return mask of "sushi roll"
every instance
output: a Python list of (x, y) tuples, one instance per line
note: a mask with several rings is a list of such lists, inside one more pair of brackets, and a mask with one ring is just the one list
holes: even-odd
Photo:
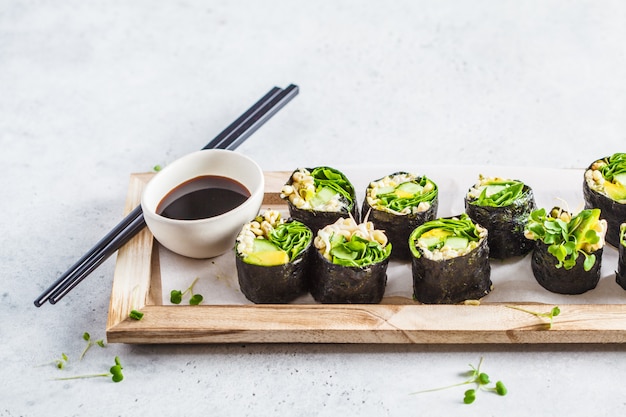
[(618, 250), (618, 269), (616, 273), (616, 281), (622, 288), (626, 289), (626, 223), (622, 223), (620, 227), (620, 244)]
[(308, 293), (308, 276), (310, 268), (310, 260), (313, 237), (312, 231), (305, 225), (297, 221), (285, 221), (277, 210), (267, 210), (252, 221), (244, 225), (237, 238), (235, 247), (236, 259), (236, 266), (240, 288), (247, 299), (255, 303), (286, 303), (292, 301), (299, 296)]
[(473, 221), (464, 213), (457, 217), (441, 218), (429, 221), (416, 228), (409, 237), (409, 246), (412, 256), (413, 295), (416, 300), (426, 304), (453, 304), (469, 300), (479, 299), (487, 295), (492, 288), (487, 229)]
[(585, 208), (599, 208), (602, 213), (602, 217), (607, 220), (608, 226), (606, 237), (607, 242), (617, 248), (619, 245), (619, 233), (620, 225), (626, 221), (626, 153), (616, 153), (611, 156), (597, 160), (590, 165), (584, 174), (583, 191), (585, 202)]
[(367, 188), (361, 212), (378, 229), (384, 230), (393, 247), (391, 259), (410, 260), (410, 252), (408, 246), (408, 237), (415, 228), (427, 221), (435, 219), (438, 206), (438, 187), (433, 181), (424, 176), (419, 176), (405, 172), (398, 172), (371, 182)]
[(574, 215), (558, 207), (554, 207), (548, 214), (544, 208), (533, 211), (530, 216), (525, 231), (527, 238), (537, 242), (532, 254), (531, 265), (534, 276), (539, 284), (549, 291), (562, 294), (580, 294), (595, 288), (600, 278), (602, 255), (607, 227), (607, 222), (600, 218), (600, 209), (586, 209)]
[(519, 180), (513, 180), (494, 177), (485, 177), (480, 175), (477, 183), (468, 190), (465, 199), (465, 206), (466, 212), (473, 221), (488, 229), (489, 256), (495, 259), (504, 259), (512, 257), (525, 255), (532, 250), (534, 243), (524, 237), (524, 228), (529, 215), (536, 207), (532, 189)]
[(306, 224), (315, 234), (320, 229), (332, 223), (341, 218), (351, 215), (356, 219), (360, 219), (356, 199), (355, 188), (342, 172), (330, 167), (317, 167), (315, 168), (300, 168), (295, 170), (281, 190), (281, 198), (287, 201), (291, 218)]
[(383, 297), (387, 280), (387, 268), (392, 246), (388, 241), (385, 233), (374, 228), (371, 222), (358, 224), (352, 217), (339, 219), (334, 223), (319, 230), (314, 240), (313, 272), (311, 278), (310, 292), (315, 300), (322, 303), (379, 303)]

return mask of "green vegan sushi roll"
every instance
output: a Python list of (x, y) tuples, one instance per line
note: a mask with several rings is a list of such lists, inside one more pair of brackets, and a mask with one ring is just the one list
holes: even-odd
[(378, 303), (382, 300), (386, 286), (387, 278), (387, 268), (392, 246), (383, 232), (374, 228), (373, 224), (369, 222), (358, 224), (352, 217), (340, 219), (318, 231), (314, 241), (315, 248), (310, 292), (315, 300), (322, 303)]
[(312, 231), (303, 223), (296, 221), (285, 221), (278, 211), (267, 210), (252, 221), (244, 225), (237, 239), (235, 248), (236, 256), (236, 266), (240, 288), (245, 297), (255, 303), (286, 303), (292, 301), (299, 296), (308, 293), (308, 278), (313, 237)]
[(616, 281), (622, 288), (626, 289), (626, 223), (623, 223), (620, 227), (620, 242), (618, 250), (618, 269), (616, 273)]
[(317, 167), (315, 168), (300, 168), (295, 170), (281, 190), (281, 198), (287, 200), (291, 218), (300, 221), (308, 226), (315, 233), (324, 226), (334, 223), (337, 219), (351, 215), (356, 219), (360, 219), (356, 199), (355, 188), (342, 172), (330, 167)]
[(424, 176), (419, 176), (405, 172), (398, 172), (371, 182), (367, 188), (365, 198), (362, 209), (362, 213), (377, 229), (384, 230), (393, 247), (391, 255), (392, 259), (410, 260), (410, 252), (408, 246), (408, 237), (415, 228), (427, 221), (435, 219), (438, 206), (438, 189), (436, 183)]
[(626, 153), (616, 153), (611, 156), (600, 159), (592, 163), (584, 173), (583, 192), (585, 200), (585, 208), (599, 208), (602, 213), (602, 217), (607, 220), (608, 226), (606, 237), (607, 242), (617, 248), (619, 244), (619, 233), (620, 225), (626, 221)]
[(532, 189), (521, 181), (492, 177), (484, 177), (480, 175), (477, 183), (468, 190), (465, 199), (465, 209), (470, 218), (488, 230), (488, 236), (489, 254), (491, 258), (502, 259), (518, 256), (525, 255), (532, 250), (534, 243), (524, 237), (524, 229), (529, 215), (536, 207)]
[(414, 299), (426, 304), (453, 304), (469, 300), (479, 299), (487, 295), (492, 288), (487, 229), (472, 221), (464, 212), (459, 217), (441, 218), (427, 222), (415, 229), (409, 237), (409, 245), (412, 255), (412, 268)]
[(563, 210), (556, 206), (548, 214), (544, 208), (533, 211), (526, 226), (526, 237), (538, 242), (533, 251), (531, 262), (532, 271), (538, 283), (549, 291), (562, 294), (580, 294), (595, 288), (600, 278), (601, 263), (607, 225), (605, 220), (600, 218), (601, 211), (597, 209), (586, 209), (575, 215)]

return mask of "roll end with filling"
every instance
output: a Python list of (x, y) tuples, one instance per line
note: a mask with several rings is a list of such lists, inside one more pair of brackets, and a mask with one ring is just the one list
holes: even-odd
[(473, 221), (464, 213), (458, 217), (442, 218), (427, 222), (413, 231), (409, 238), (409, 245), (412, 255), (412, 269), (414, 298), (421, 303), (430, 304), (451, 304), (480, 299), (492, 291), (491, 270), (489, 261), (488, 230)]
[(236, 266), (240, 288), (247, 299), (255, 303), (288, 303), (307, 293), (309, 280), (312, 242), (313, 238), (312, 231), (303, 223), (293, 220), (285, 221), (278, 211), (267, 210), (252, 221), (244, 225), (237, 239), (235, 248), (236, 258)]
[(352, 217), (339, 219), (334, 223), (319, 230), (314, 242), (315, 247), (310, 290), (311, 294), (316, 301), (323, 303), (361, 303), (365, 304), (378, 303), (382, 300), (386, 288), (387, 276), (386, 272), (392, 247), (383, 232), (374, 228), (372, 222), (357, 223)]

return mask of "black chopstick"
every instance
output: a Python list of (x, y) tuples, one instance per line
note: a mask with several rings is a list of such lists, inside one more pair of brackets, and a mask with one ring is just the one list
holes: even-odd
[[(249, 110), (223, 132), (206, 146), (212, 145), (217, 148), (234, 150), (242, 141), (237, 138), (243, 136), (248, 137), (251, 129), (255, 130), (279, 109), (298, 93), (298, 86), (291, 85), (284, 90), (276, 88), (271, 90)], [(59, 283), (47, 298), (52, 305), (58, 301), (95, 269), (145, 226), (142, 214), (139, 207), (139, 216), (134, 219), (109, 242), (99, 246), (93, 255), (77, 268), (71, 271), (63, 282)]]
[[(34, 302), (35, 306), (39, 307), (49, 300), (52, 305), (58, 301), (123, 245), (146, 226), (140, 205), (132, 211), (88, 252), (62, 275), (43, 293)], [(292, 84), (283, 90), (277, 87), (273, 88), (249, 109), (210, 142), (203, 149), (210, 149), (214, 148), (234, 150), (239, 145), (294, 97), (298, 94), (298, 87)]]

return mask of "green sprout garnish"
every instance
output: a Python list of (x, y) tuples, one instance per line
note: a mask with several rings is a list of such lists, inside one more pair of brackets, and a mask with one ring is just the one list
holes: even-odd
[(470, 404), (475, 401), (478, 391), (485, 391), (494, 392), (500, 396), (504, 396), (509, 392), (502, 381), (497, 381), (494, 386), (488, 386), (491, 382), (489, 375), (481, 371), (481, 367), (484, 359), (481, 357), (477, 368), (470, 364), (469, 378), (462, 382), (447, 386), (426, 390), (419, 391), (411, 394), (417, 394), (437, 391), (470, 384), (474, 384), (476, 388), (472, 388), (465, 391), (463, 401), (466, 404)]
[(604, 220), (600, 220), (600, 209), (586, 209), (573, 216), (569, 213), (555, 206), (548, 215), (544, 208), (533, 211), (530, 215), (525, 228), (525, 234), (528, 239), (543, 241), (548, 246), (548, 250), (558, 261), (556, 267), (568, 270), (574, 267), (579, 255), (583, 255), (585, 259), (583, 266), (585, 271), (589, 271), (595, 263), (597, 257), (592, 253), (603, 246), (606, 227)]
[(547, 323), (548, 329), (552, 329), (554, 318), (560, 314), (560, 309), (558, 306), (554, 306), (549, 312), (537, 312), (525, 309), (517, 306), (507, 305), (506, 307), (527, 313), (535, 316), (541, 318), (546, 318), (550, 321)]
[(83, 359), (83, 358), (87, 352), (93, 345), (97, 345), (103, 348), (105, 347), (105, 345), (103, 339), (95, 340), (97, 341), (92, 341), (91, 338), (90, 334), (88, 332), (84, 332), (82, 337), (87, 343), (87, 344), (84, 349), (79, 358), (79, 361)]
[(170, 293), (170, 302), (174, 304), (180, 304), (184, 296), (188, 293), (190, 294), (189, 305), (199, 305), (203, 300), (203, 296), (199, 294), (193, 294), (193, 288), (200, 277), (196, 277), (192, 283), (187, 289), (183, 291), (177, 290), (172, 290)]
[(162, 166), (158, 164), (154, 166), (153, 169), (156, 172), (158, 172), (162, 170)]
[(144, 313), (134, 309), (129, 313), (129, 318), (133, 319), (134, 320), (140, 320), (143, 318), (144, 314)]
[(119, 357), (115, 355), (115, 364), (110, 368), (108, 373), (91, 374), (81, 375), (59, 378), (55, 378), (55, 380), (66, 380), (81, 379), (101, 377), (110, 377), (114, 383), (121, 382), (123, 379), (122, 366)]

